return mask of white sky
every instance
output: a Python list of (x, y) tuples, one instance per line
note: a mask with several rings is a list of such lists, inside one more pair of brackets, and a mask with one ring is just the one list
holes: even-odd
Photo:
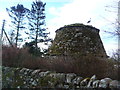
[[(103, 30), (110, 31), (116, 28), (115, 27), (112, 23), (115, 23), (117, 18), (117, 7), (117, 3), (119, 0), (42, 0), (44, 3), (44, 1), (47, 3), (46, 6), (46, 25), (51, 33), (50, 37), (54, 38), (55, 36), (55, 30), (56, 30), (63, 26), (68, 24), (79, 23), (87, 24), (87, 22), (91, 17), (91, 23), (88, 25), (91, 25), (99, 29), (100, 29), (100, 35), (104, 45), (105, 49), (110, 56), (111, 51), (117, 49), (118, 47), (118, 43), (117, 39), (112, 36), (110, 36), (106, 33), (102, 32), (105, 31)], [(15, 1), (17, 0), (11, 0), (6, 3), (4, 2), (8, 0), (0, 0), (0, 15), (1, 13), (0, 20), (0, 26), (1, 28), (2, 20), (5, 19), (7, 20), (7, 23), (9, 23), (10, 18), (9, 18), (7, 13), (5, 10), (5, 8), (9, 8), (18, 4), (18, 2), (21, 3), (26, 6), (27, 4), (28, 8), (31, 4), (33, 0), (21, 0)], [(8, 30), (9, 29), (8, 25), (6, 25), (6, 29)], [(30, 2), (30, 4), (27, 3)], [(108, 6), (110, 7), (105, 7)], [(116, 7), (116, 8), (112, 8), (115, 7)], [(114, 7), (111, 7), (112, 6)]]
[[(117, 18), (117, 6), (117, 1), (113, 0), (73, 0), (73, 1), (69, 3), (62, 6), (63, 7), (58, 7), (58, 8), (53, 6), (50, 8), (49, 9), (49, 14), (53, 15), (55, 17), (51, 19), (46, 23), (48, 24), (48, 28), (52, 31), (52, 37), (56, 36), (54, 34), (53, 36), (54, 30), (55, 30), (62, 26), (69, 24), (76, 23), (82, 23), (87, 24), (87, 21), (91, 19), (91, 23), (88, 25), (91, 25), (99, 29), (100, 29), (100, 35), (104, 45), (106, 52), (110, 55), (112, 51), (118, 48), (118, 42), (116, 38), (113, 38), (113, 36), (109, 36), (108, 34), (103, 32), (104, 30), (109, 31), (111, 31), (116, 28), (115, 27), (112, 23), (115, 23)], [(110, 7), (105, 7), (108, 6)], [(116, 8), (112, 8), (115, 7), (116, 7)], [(111, 7), (112, 6), (114, 7)], [(110, 11), (112, 12), (109, 12)]]

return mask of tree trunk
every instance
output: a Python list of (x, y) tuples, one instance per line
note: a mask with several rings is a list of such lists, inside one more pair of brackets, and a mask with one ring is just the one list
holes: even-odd
[(18, 22), (17, 30), (16, 41), (16, 48), (17, 46), (18, 39), (19, 33), (19, 31), (20, 27), (19, 29), (20, 25), (20, 19)]
[(36, 32), (35, 45), (35, 51), (36, 49), (35, 53), (37, 54), (38, 47), (37, 43), (38, 37), (39, 25), (39, 11), (37, 11), (37, 25)]
[(38, 34), (39, 26), (38, 25), (39, 21), (37, 19), (37, 27), (36, 32), (35, 45), (35, 54), (37, 54), (38, 47), (37, 42), (38, 38)]
[(38, 29), (36, 32), (35, 44), (35, 45), (36, 53), (38, 48), (37, 42), (38, 36)]

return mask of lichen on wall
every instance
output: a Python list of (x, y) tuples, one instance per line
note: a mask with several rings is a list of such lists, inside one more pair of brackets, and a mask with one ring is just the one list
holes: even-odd
[[(116, 80), (113, 80), (109, 78), (104, 78), (100, 80), (97, 80), (97, 76), (95, 75), (94, 75), (90, 77), (84, 78), (75, 74), (76, 73), (58, 73), (50, 71), (44, 71), (43, 73), (43, 71), (39, 69), (35, 70), (24, 68), (18, 68), (6, 67), (2, 66), (2, 88), (19, 88), (23, 89), (24, 88), (38, 88), (36, 89), (43, 88), (55, 88), (72, 89), (73, 87), (73, 90), (76, 88), (95, 88), (99, 87), (106, 88), (109, 83), (109, 85), (110, 88), (120, 88), (120, 82)], [(117, 89), (113, 89), (111, 90), (115, 90)]]
[(56, 31), (56, 36), (50, 48), (49, 49), (49, 54), (52, 55), (64, 55), (73, 56), (77, 55), (81, 56), (85, 56), (90, 54), (94, 56), (101, 57), (107, 57), (103, 44), (100, 37), (99, 32), (100, 30), (94, 27), (87, 25), (85, 25), (77, 23), (78, 24), (65, 25), (65, 26), (60, 28), (57, 30)]

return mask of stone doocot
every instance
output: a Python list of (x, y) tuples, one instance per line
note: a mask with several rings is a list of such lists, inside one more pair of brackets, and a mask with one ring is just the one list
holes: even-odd
[(101, 39), (99, 33), (100, 30), (94, 27), (88, 25), (78, 24), (72, 24), (70, 25), (69, 25), (62, 27), (57, 30), (56, 31), (56, 36), (50, 48), (49, 49), (49, 54), (52, 55), (58, 56), (61, 55), (75, 56), (76, 55), (81, 56), (85, 56), (90, 55), (98, 57), (107, 57), (107, 54), (106, 53)]

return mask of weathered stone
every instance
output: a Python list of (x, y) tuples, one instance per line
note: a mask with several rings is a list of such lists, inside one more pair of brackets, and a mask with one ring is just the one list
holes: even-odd
[[(103, 57), (107, 57), (107, 55), (104, 48), (103, 44), (100, 37), (99, 32), (100, 30), (94, 27), (88, 25), (78, 24), (72, 24), (70, 25), (69, 25), (62, 27), (57, 30), (56, 31), (56, 36), (50, 48), (49, 49), (49, 54), (52, 55), (71, 55), (73, 56), (78, 55), (80, 56), (92, 54), (92, 56)], [(70, 43), (70, 45), (67, 44)]]
[(72, 73), (70, 73), (66, 75), (66, 83), (70, 83), (69, 84), (73, 82), (71, 81), (75, 78), (76, 74)]
[(39, 75), (41, 77), (45, 77), (48, 73), (49, 75), (50, 71), (45, 71), (47, 72), (40, 72)]
[(114, 80), (110, 82), (109, 85), (111, 88), (120, 88), (120, 82), (116, 80)]
[(97, 80), (93, 81), (93, 86), (91, 87), (95, 88), (98, 88), (99, 86), (100, 80)]
[(105, 79), (101, 79), (99, 85), (99, 87), (105, 88), (109, 86), (109, 83), (113, 80), (109, 78), (103, 78)]
[(64, 85), (65, 90), (66, 89), (69, 89), (69, 85)]
[(93, 75), (90, 79), (90, 82), (89, 80), (87, 87), (90, 88), (88, 87), (93, 87), (93, 82), (97, 79), (96, 76), (97, 75)]
[(37, 70), (35, 70), (31, 73), (33, 74), (37, 74), (42, 70), (39, 69)]
[(86, 86), (87, 88), (88, 83), (90, 80), (90, 78), (86, 78), (84, 79), (80, 82), (80, 86)]
[(83, 79), (82, 77), (78, 76), (74, 79), (73, 80), (72, 82), (73, 88), (80, 88), (80, 84)]
[(64, 88), (64, 85), (61, 83), (56, 86), (58, 88)]
[(59, 79), (59, 83), (61, 83), (65, 82), (65, 80), (66, 78), (64, 73), (50, 73), (49, 76), (55, 78)]
[[(2, 87), (5, 88), (35, 88), (43, 87), (50, 88), (63, 88), (67, 89), (69, 88), (74, 90), (74, 88), (82, 88), (80, 87), (85, 88), (105, 88), (109, 86), (109, 88), (120, 88), (120, 82), (116, 80), (113, 80), (109, 78), (105, 78), (100, 80), (96, 80), (96, 76), (94, 74), (91, 78), (87, 78), (83, 79), (82, 77), (75, 75), (77, 74), (71, 73), (66, 73), (68, 74), (63, 73), (59, 73), (48, 71), (44, 72), (40, 72), (40, 70), (35, 70), (24, 68), (17, 68), (3, 67), (2, 70)], [(91, 80), (91, 84), (90, 82)]]
[(79, 85), (83, 78), (78, 76), (74, 79), (73, 79), (72, 83), (74, 84), (72, 85)]

